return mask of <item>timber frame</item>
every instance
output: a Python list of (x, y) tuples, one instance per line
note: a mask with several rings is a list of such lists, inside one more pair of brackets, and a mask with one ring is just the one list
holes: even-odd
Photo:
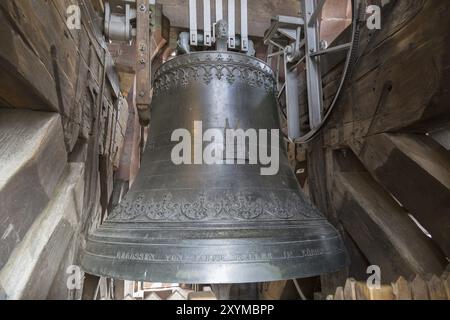
[[(152, 70), (168, 58), (176, 45), (177, 28), (170, 28), (159, 4), (153, 7), (151, 39), (141, 38), (152, 46), (143, 49), (107, 43), (102, 34), (101, 15), (104, 9), (102, 0), (51, 0), (42, 5), (33, 0), (0, 1), (0, 111), (0, 162), (13, 169), (0, 171), (0, 233), (2, 240), (0, 251), (0, 298), (27, 299), (67, 298), (78, 299), (82, 297), (81, 290), (66, 290), (67, 267), (78, 263), (78, 254), (90, 229), (98, 225), (120, 200), (136, 177), (145, 143), (147, 131), (139, 121), (139, 112), (146, 114), (151, 92), (147, 89)], [(389, 297), (411, 294), (415, 298), (442, 298), (444, 290), (449, 297), (448, 271), (444, 271), (450, 257), (450, 5), (448, 0), (392, 0), (382, 8), (382, 30), (361, 29), (357, 59), (351, 76), (332, 115), (315, 140), (305, 146), (287, 142), (290, 159), (305, 193), (341, 232), (349, 252), (351, 263), (347, 270), (315, 279), (300, 280), (301, 288), (310, 287), (312, 292), (322, 291), (321, 297), (352, 299), (359, 296), (372, 298), (378, 294), (364, 287), (368, 266), (377, 264), (381, 268), (382, 294)], [(321, 74), (325, 109), (331, 104), (344, 66), (345, 52), (321, 60)], [(83, 299), (93, 298), (97, 287), (102, 297), (113, 281), (85, 275)], [(67, 5), (78, 4), (82, 12), (81, 30), (71, 30), (66, 26)], [(283, 289), (295, 290), (294, 282), (267, 284), (274, 289), (267, 298), (281, 298)], [(259, 23), (257, 31), (250, 28), (250, 35), (260, 37), (265, 24)], [(21, 159), (16, 159), (13, 150), (27, 150)], [(382, 0), (364, 0), (364, 4), (382, 4)], [(300, 110), (306, 110), (304, 97), (299, 97)], [(263, 7), (249, 14), (262, 16)], [(299, 122), (307, 121), (308, 114), (302, 113)], [(142, 74), (142, 82), (136, 83), (136, 73)], [(333, 45), (339, 45), (345, 37), (344, 33)], [(148, 25), (145, 15), (141, 31)], [(296, 5), (294, 0), (288, 0), (285, 4)], [(257, 50), (259, 57), (265, 54)]]
[[(313, 201), (341, 231), (349, 249), (352, 264), (348, 269), (337, 274), (322, 276), (322, 291), (327, 294), (334, 294), (336, 287), (343, 286), (348, 277), (367, 279), (366, 267), (370, 265), (380, 265), (383, 283), (394, 281), (400, 276), (410, 279), (416, 275), (425, 277), (429, 274), (442, 274), (450, 256), (450, 156), (449, 152), (450, 126), (450, 46), (450, 2), (443, 0), (420, 0), (416, 1), (392, 1), (382, 9), (383, 29), (374, 31), (363, 28), (361, 35), (359, 53), (353, 74), (333, 115), (318, 137), (303, 150), (300, 146), (288, 145), (297, 167), (305, 168), (307, 175), (305, 188)], [(335, 59), (323, 62), (326, 68), (322, 69), (325, 105), (336, 86), (336, 79), (343, 67), (342, 60)], [(370, 5), (378, 1), (365, 1)]]

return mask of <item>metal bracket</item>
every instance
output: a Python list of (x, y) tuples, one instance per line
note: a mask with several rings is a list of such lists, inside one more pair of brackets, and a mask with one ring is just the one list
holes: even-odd
[[(285, 78), (283, 84), (278, 83), (278, 89), (285, 92), (286, 100), (286, 108), (288, 137), (292, 140), (301, 136), (300, 121), (299, 96), (298, 85), (298, 75), (296, 69), (292, 66), (298, 59), (302, 45), (301, 38), (301, 33), (304, 22), (303, 18), (284, 16), (277, 16), (272, 19), (272, 24), (263, 42), (269, 46), (268, 58), (268, 62), (271, 66), (273, 57), (277, 57), (277, 67), (276, 74), (279, 75), (280, 71), (280, 67), (281, 57), (283, 57)], [(278, 51), (274, 52), (275, 47)]]
[(130, 42), (132, 39), (134, 30), (132, 26), (131, 21), (136, 18), (136, 8), (133, 4), (128, 1), (124, 1), (120, 6), (121, 10), (117, 10), (118, 4), (117, 0), (113, 3), (114, 7), (111, 5), (110, 1), (105, 2), (105, 8), (104, 31), (105, 35), (108, 41)]
[[(326, 0), (301, 0), (303, 17), (278, 16), (272, 19), (272, 24), (263, 42), (268, 46), (267, 62), (271, 66), (273, 58), (277, 58), (276, 72), (280, 99), (285, 92), (286, 102), (286, 111), (288, 131), (288, 138), (294, 143), (306, 143), (312, 140), (323, 126), (336, 105), (345, 81), (349, 74), (356, 50), (359, 31), (360, 9), (361, 11), (360, 0), (352, 0), (353, 10), (353, 26), (351, 42), (329, 48), (323, 45), (320, 40), (320, 16)], [(329, 108), (324, 111), (322, 80), (320, 66), (320, 56), (327, 54), (331, 54), (347, 50), (347, 58), (341, 80), (335, 96)], [(309, 127), (301, 127), (300, 119), (298, 83), (299, 76), (297, 68), (301, 63), (305, 63), (305, 75), (307, 87), (307, 103), (309, 122)], [(280, 72), (281, 57), (283, 58), (285, 78), (281, 85), (279, 76)]]
[[(215, 20), (212, 20), (211, 13), (211, 0), (203, 0), (203, 33), (199, 33), (197, 19), (198, 21), (198, 11), (197, 0), (189, 0), (189, 20), (190, 46), (204, 46), (209, 47), (216, 43), (215, 27), (219, 21), (223, 20), (224, 14), (223, 10), (224, 8), (223, 0), (215, 0)], [(228, 0), (227, 4), (228, 16), (228, 26), (227, 45), (225, 49), (233, 49), (240, 48), (241, 51), (251, 54), (254, 50), (252, 42), (249, 40), (248, 27), (248, 0), (240, 0), (241, 30), (241, 35), (236, 35), (236, 0)]]
[(305, 49), (306, 71), (306, 76), (308, 88), (308, 104), (310, 127), (313, 129), (319, 126), (322, 120), (323, 105), (322, 80), (319, 61), (316, 57), (311, 55), (319, 50), (319, 41), (320, 37), (318, 16), (326, 0), (321, 0), (319, 6), (316, 5), (316, 0), (302, 0), (302, 12), (304, 13), (305, 25)]

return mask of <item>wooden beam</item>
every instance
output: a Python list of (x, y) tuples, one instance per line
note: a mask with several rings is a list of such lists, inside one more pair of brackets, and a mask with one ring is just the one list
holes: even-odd
[[(412, 132), (429, 133), (449, 123), (450, 115), (448, 104), (450, 92), (447, 88), (450, 80), (450, 56), (447, 51), (450, 40), (450, 21), (441, 12), (449, 12), (447, 0), (426, 1), (422, 0), (412, 2), (396, 1), (383, 8), (383, 28), (375, 32), (361, 27), (358, 63), (354, 65), (352, 76), (338, 106), (340, 111), (333, 114), (325, 130), (324, 140), (334, 147), (363, 140), (367, 136), (388, 132)], [(327, 71), (326, 78), (332, 73), (339, 74), (339, 70), (334, 64), (338, 61), (334, 55), (324, 57), (323, 68)], [(330, 82), (325, 87), (325, 107), (330, 103), (332, 94), (336, 89), (337, 85)], [(443, 32), (434, 32), (439, 29)]]
[(57, 114), (48, 112), (36, 112), (28, 110), (0, 109), (0, 222), (0, 232), (2, 236), (0, 250), (0, 269), (2, 268), (15, 248), (20, 242), (34, 222), (46, 207), (54, 195), (59, 182), (66, 169), (67, 156), (62, 137), (61, 117)]
[(372, 179), (368, 173), (360, 172), (341, 172), (336, 175), (334, 199), (339, 217), (345, 228), (356, 242), (371, 264), (380, 266), (383, 282), (396, 280), (400, 276), (411, 277), (417, 274), (424, 275), (428, 273), (441, 274), (444, 268), (445, 259), (435, 253), (431, 240), (426, 237), (391, 196), (387, 193)]
[(2, 41), (0, 48), (0, 71), (2, 75), (0, 78), (0, 95), (2, 100), (6, 102), (9, 106), (19, 108), (32, 108), (36, 110), (49, 111), (59, 111), (58, 97), (54, 80), (52, 76), (46, 68), (44, 64), (39, 61), (37, 55), (21, 36), (14, 31), (14, 27), (8, 23), (8, 17), (0, 9), (0, 20), (4, 21), (0, 25), (0, 38)]
[(149, 112), (151, 97), (150, 98), (151, 77), (151, 60), (150, 52), (151, 48), (150, 37), (150, 11), (149, 2), (146, 0), (137, 0), (137, 27), (136, 25), (137, 32), (136, 36), (137, 52), (137, 71), (136, 75), (137, 83), (137, 90), (136, 103), (138, 110), (140, 120), (143, 125), (148, 125), (150, 120), (150, 116)]
[(262, 298), (264, 300), (281, 300), (284, 291), (285, 291), (288, 281), (275, 281), (277, 282), (272, 282), (264, 284), (266, 285), (266, 287), (264, 291), (263, 289)]
[(136, 42), (133, 42), (131, 46), (127, 43), (112, 43), (108, 44), (108, 48), (112, 55), (113, 60), (117, 71), (126, 73), (135, 74), (136, 73), (137, 59), (136, 61), (137, 53)]
[(435, 241), (448, 257), (450, 257), (450, 155), (448, 151), (431, 138), (425, 135), (403, 134), (381, 134), (367, 138), (358, 156), (376, 180), (385, 188), (408, 210), (432, 236)]

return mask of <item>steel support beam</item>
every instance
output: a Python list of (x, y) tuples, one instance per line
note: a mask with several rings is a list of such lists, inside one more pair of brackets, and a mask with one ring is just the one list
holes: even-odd
[(223, 20), (223, 0), (216, 0), (216, 19), (216, 23), (221, 20)]
[(319, 51), (310, 54), (311, 58), (312, 57), (320, 56), (325, 54), (337, 52), (345, 50), (349, 50), (352, 46), (352, 43), (348, 43), (344, 44), (332, 47)]
[(302, 26), (304, 24), (304, 20), (303, 19), (299, 17), (281, 16), (276, 16), (276, 17), (272, 19), (272, 23), (270, 28), (266, 35), (265, 34), (264, 42), (267, 46), (269, 39), (273, 38), (276, 33), (279, 32), (279, 29), (290, 29), (294, 28), (295, 30), (298, 26)]
[(249, 48), (248, 47), (248, 40), (249, 42), (248, 33), (248, 1), (246, 0), (241, 0), (241, 50), (245, 52), (247, 52)]
[(204, 14), (204, 45), (207, 46), (211, 46), (212, 42), (212, 35), (211, 30), (212, 32), (211, 25), (211, 0), (203, 0)]
[[(293, 141), (301, 136), (300, 125), (300, 112), (299, 103), (298, 80), (298, 74), (297, 69), (291, 70), (289, 63), (284, 63), (285, 69), (285, 91), (286, 99), (287, 119), (287, 123), (288, 137)], [(284, 56), (285, 61), (287, 61), (288, 57), (287, 51)]]
[(308, 26), (313, 27), (316, 22), (320, 22), (318, 20), (322, 12), (323, 7), (326, 1), (327, 0), (319, 0), (314, 6), (314, 10), (311, 15), (308, 24)]
[(235, 14), (236, 16), (235, 7), (235, 0), (228, 0), (228, 29), (229, 27), (228, 36), (229, 34), (228, 40), (228, 44), (229, 48), (234, 49), (236, 46), (236, 38), (235, 40), (236, 33)]
[(319, 25), (317, 19), (313, 15), (318, 10), (317, 1), (315, 0), (303, 0), (302, 3), (303, 6), (302, 11), (305, 17), (305, 36), (306, 40), (305, 44), (306, 56), (306, 76), (308, 91), (308, 98), (309, 120), (311, 129), (318, 127), (322, 121), (323, 102), (322, 89), (322, 82), (319, 61), (320, 58), (311, 55), (319, 51)]
[(197, 21), (197, 0), (189, 0), (189, 10), (190, 30), (190, 44), (195, 47), (198, 43), (198, 39), (197, 38), (198, 34)]

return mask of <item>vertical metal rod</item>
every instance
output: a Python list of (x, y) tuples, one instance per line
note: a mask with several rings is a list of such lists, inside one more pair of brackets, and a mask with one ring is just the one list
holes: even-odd
[(207, 46), (211, 46), (212, 41), (211, 26), (211, 0), (203, 0), (204, 14), (204, 45)]
[(298, 82), (298, 78), (297, 69), (292, 70), (287, 62), (287, 52), (284, 57), (285, 61), (284, 65), (285, 67), (285, 87), (286, 99), (287, 121), (288, 137), (293, 141), (301, 136), (300, 125), (300, 114), (299, 101)]
[(196, 46), (197, 44), (197, 0), (189, 0), (189, 9), (190, 29), (190, 43), (192, 46)]
[(267, 64), (272, 67), (272, 62), (273, 56), (270, 55), (273, 54), (274, 48), (273, 44), (269, 43), (268, 45), (267, 60)]
[(277, 56), (276, 67), (276, 71), (277, 85), (277, 89), (280, 90), (280, 77), (281, 61), (281, 56)]
[(236, 31), (235, 22), (235, 0), (228, 0), (228, 24), (229, 30), (228, 35), (229, 33), (229, 39), (228, 44), (229, 48), (234, 49), (235, 47), (235, 33), (236, 35), (235, 29)]
[(322, 12), (323, 7), (326, 1), (327, 0), (319, 0), (319, 1), (315, 6), (314, 10), (311, 15), (310, 20), (308, 24), (311, 26), (313, 26), (315, 22), (316, 23)]
[(247, 52), (249, 48), (248, 47), (248, 40), (249, 42), (248, 35), (248, 1), (246, 0), (241, 0), (241, 50), (245, 52)]
[(219, 22), (217, 21), (223, 20), (223, 0), (216, 0), (216, 20), (214, 21)]
[(309, 120), (311, 129), (317, 128), (321, 124), (322, 118), (323, 101), (322, 92), (322, 82), (319, 64), (320, 58), (310, 56), (319, 50), (319, 22), (311, 19), (315, 11), (316, 13), (316, 0), (303, 0), (302, 3), (305, 22), (305, 34), (306, 42), (305, 40), (306, 63), (306, 76), (308, 91), (308, 98)]

